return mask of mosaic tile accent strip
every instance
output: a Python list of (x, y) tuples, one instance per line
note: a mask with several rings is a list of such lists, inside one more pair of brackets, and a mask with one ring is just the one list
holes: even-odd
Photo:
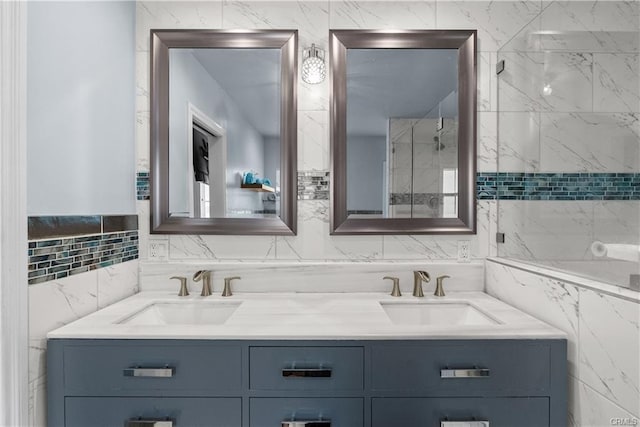
[(138, 258), (138, 230), (67, 238), (32, 241), (28, 242), (28, 284), (35, 284), (57, 279), (133, 260)]
[(150, 200), (149, 176), (149, 172), (137, 172), (136, 177), (136, 190), (137, 200)]
[(390, 198), (390, 205), (427, 205), (435, 208), (436, 207), (441, 204), (444, 196), (457, 196), (457, 193), (391, 193)]
[(348, 210), (346, 215), (382, 215), (384, 211), (380, 210)]
[(314, 171), (308, 171), (306, 172), (298, 171), (298, 200), (329, 200), (329, 186), (330, 180), (328, 171), (322, 171), (318, 172)]
[(640, 200), (640, 173), (477, 173), (477, 198), (483, 200), (491, 199), (510, 200)]

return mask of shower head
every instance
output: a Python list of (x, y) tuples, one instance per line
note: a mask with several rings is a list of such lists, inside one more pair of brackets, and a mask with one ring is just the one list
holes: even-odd
[(435, 149), (436, 151), (440, 151), (444, 149), (445, 147), (445, 145), (444, 144), (440, 142), (440, 137), (436, 135), (433, 139), (435, 143)]

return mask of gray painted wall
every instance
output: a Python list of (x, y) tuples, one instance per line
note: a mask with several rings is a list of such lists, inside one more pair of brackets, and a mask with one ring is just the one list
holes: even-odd
[(135, 213), (135, 2), (29, 2), (27, 8), (27, 166), (27, 210), (29, 215), (124, 214)]

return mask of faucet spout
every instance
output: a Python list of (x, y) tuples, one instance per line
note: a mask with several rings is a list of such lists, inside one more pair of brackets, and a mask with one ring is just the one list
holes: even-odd
[(211, 271), (207, 270), (201, 270), (196, 272), (193, 276), (193, 280), (196, 282), (203, 280), (203, 284), (201, 294), (204, 297), (212, 295), (211, 284)]
[(427, 283), (430, 281), (430, 276), (428, 272), (424, 271), (414, 271), (414, 284), (413, 297), (424, 297), (422, 285), (423, 281)]

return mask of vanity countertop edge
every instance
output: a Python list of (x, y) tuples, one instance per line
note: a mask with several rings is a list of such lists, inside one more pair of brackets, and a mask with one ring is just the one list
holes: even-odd
[[(238, 293), (226, 298), (216, 295), (204, 297), (194, 294), (183, 298), (169, 292), (147, 291), (139, 293), (48, 333), (47, 339), (145, 339), (220, 340), (419, 340), (476, 339), (567, 339), (565, 333), (483, 292), (451, 292), (442, 298), (428, 295), (423, 298), (415, 298), (411, 296), (393, 297), (385, 293), (354, 292), (342, 293)], [(463, 303), (472, 305), (489, 314), (500, 323), (495, 325), (413, 325), (392, 323), (382, 308), (381, 303), (409, 304), (414, 303)], [(127, 325), (117, 323), (132, 314), (158, 302), (204, 304), (218, 302), (243, 302), (224, 324)]]

